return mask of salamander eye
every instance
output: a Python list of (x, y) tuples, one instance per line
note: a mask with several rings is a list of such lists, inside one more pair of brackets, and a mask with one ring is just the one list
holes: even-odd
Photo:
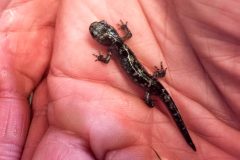
[(91, 33), (92, 37), (96, 37), (98, 34), (99, 33), (95, 30), (90, 30), (90, 35)]

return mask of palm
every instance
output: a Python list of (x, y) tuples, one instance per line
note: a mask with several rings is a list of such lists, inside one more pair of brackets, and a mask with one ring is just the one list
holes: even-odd
[[(41, 159), (54, 159), (59, 156), (65, 156), (69, 159), (101, 159), (105, 158), (122, 159), (136, 159), (140, 157), (147, 159), (154, 155), (151, 147), (155, 149), (161, 157), (165, 157), (169, 159), (202, 159), (203, 155), (205, 159), (221, 159), (234, 159), (240, 156), (238, 143), (234, 140), (239, 138), (238, 134), (237, 95), (237, 85), (237, 72), (229, 70), (232, 66), (237, 69), (237, 58), (233, 59), (237, 45), (239, 34), (235, 23), (218, 24), (217, 17), (222, 15), (216, 10), (207, 9), (211, 4), (190, 4), (177, 1), (172, 4), (165, 2), (144, 1), (141, 5), (133, 2), (125, 3), (121, 2), (112, 4), (102, 3), (101, 5), (88, 2), (71, 1), (63, 3), (58, 15), (58, 20), (56, 26), (54, 49), (48, 75), (37, 88), (34, 97), (34, 116), (29, 133), (23, 156), (24, 160), (30, 157)], [(169, 116), (155, 108), (150, 110), (139, 97), (143, 97), (143, 91), (128, 79), (120, 68), (113, 61), (106, 65), (94, 62), (94, 58), (91, 54), (96, 53), (99, 48), (103, 49), (92, 40), (88, 32), (90, 22), (104, 18), (111, 24), (116, 24), (120, 18), (129, 22), (129, 26), (133, 33), (133, 37), (128, 44), (146, 68), (152, 71), (154, 66), (163, 61), (168, 70), (166, 78), (161, 80), (171, 93), (179, 108), (197, 148), (197, 153), (193, 153), (185, 143)], [(44, 49), (41, 54), (33, 52), (29, 59), (25, 58), (19, 59), (10, 59), (13, 64), (16, 60), (19, 64), (28, 64), (19, 72), (32, 78), (30, 83), (22, 77), (18, 78), (22, 84), (32, 84), (22, 95), (27, 95), (40, 79), (50, 57), (50, 48)], [(53, 15), (46, 25), (47, 36), (52, 32), (48, 25), (55, 20)], [(40, 36), (36, 41), (42, 41), (46, 36)], [(36, 54), (41, 59), (34, 63), (26, 63), (36, 61)], [(22, 126), (25, 121), (20, 121), (22, 117), (17, 117)], [(42, 35), (43, 31), (38, 29), (37, 34)], [(54, 13), (56, 6), (51, 4), (52, 8)], [(36, 44), (29, 42), (29, 48)], [(19, 135), (18, 143), (23, 143)], [(165, 108), (160, 103), (158, 108)], [(47, 12), (43, 10), (36, 11), (35, 12)], [(207, 11), (212, 13), (204, 15)], [(222, 60), (217, 58), (225, 57)], [(231, 20), (226, 18), (226, 22)], [(232, 59), (225, 58), (231, 56)], [(20, 107), (25, 107), (20, 103)], [(23, 36), (27, 37), (30, 33)]]

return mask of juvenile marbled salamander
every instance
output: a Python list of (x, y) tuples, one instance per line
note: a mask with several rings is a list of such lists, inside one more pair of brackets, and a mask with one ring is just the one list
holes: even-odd
[(107, 55), (105, 56), (100, 53), (97, 55), (93, 55), (97, 57), (96, 61), (100, 61), (107, 64), (110, 60), (112, 54), (117, 57), (122, 67), (135, 82), (141, 86), (146, 90), (145, 99), (146, 104), (150, 107), (153, 107), (153, 102), (150, 96), (153, 95), (159, 96), (162, 101), (166, 106), (181, 133), (190, 147), (195, 151), (196, 151), (195, 145), (194, 145), (185, 125), (177, 108), (173, 100), (169, 94), (163, 86), (157, 79), (157, 78), (165, 76), (166, 71), (163, 67), (159, 68), (156, 67), (156, 71), (151, 76), (137, 59), (133, 52), (133, 51), (123, 42), (132, 37), (131, 33), (127, 26), (127, 23), (123, 23), (121, 20), (120, 29), (126, 34), (122, 37), (120, 37), (116, 30), (105, 21), (103, 19), (102, 21), (96, 22), (91, 23), (89, 30), (93, 38), (99, 43), (107, 47), (108, 51)]

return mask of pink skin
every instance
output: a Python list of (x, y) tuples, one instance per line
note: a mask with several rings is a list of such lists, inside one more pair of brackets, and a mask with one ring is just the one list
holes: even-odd
[[(1, 0), (0, 5), (0, 149), (0, 159), (6, 159), (13, 160), (22, 158), (23, 160), (36, 159), (52, 160), (57, 159), (78, 159), (91, 160), (96, 159), (133, 160), (158, 159), (152, 148), (154, 148), (163, 160), (183, 160), (187, 159), (196, 160), (236, 160), (240, 158), (240, 128), (239, 119), (240, 115), (239, 94), (240, 87), (239, 82), (240, 59), (239, 52), (240, 27), (239, 13), (240, 3), (234, 0), (222, 1), (194, 0), (156, 0), (124, 1), (64, 0), (60, 2), (56, 0), (35, 0), (31, 1), (15, 0)], [(193, 152), (185, 142), (161, 103), (157, 103), (158, 107), (151, 109), (146, 106), (142, 99), (144, 92), (128, 79), (116, 62), (112, 61), (107, 65), (96, 62), (92, 54), (104, 49), (91, 38), (88, 29), (91, 22), (103, 19), (115, 26), (119, 19), (127, 20), (133, 36), (127, 43), (139, 59), (151, 73), (154, 69), (154, 65), (158, 65), (161, 60), (168, 69), (166, 77), (160, 80), (169, 91), (177, 104), (197, 148), (197, 152)], [(28, 104), (27, 98), (33, 89), (36, 89), (33, 98), (33, 104), (31, 108)]]

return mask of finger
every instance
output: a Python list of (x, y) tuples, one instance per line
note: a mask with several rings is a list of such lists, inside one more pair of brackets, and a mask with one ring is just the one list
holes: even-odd
[(74, 133), (54, 128), (49, 128), (38, 147), (32, 159), (37, 159), (52, 160), (59, 159), (59, 157), (64, 158), (62, 159), (75, 160), (79, 159), (88, 160), (92, 160), (96, 159), (92, 156), (91, 152), (88, 147), (88, 143), (84, 140), (79, 137), (75, 134)]
[(39, 86), (35, 92), (33, 98), (32, 107), (33, 105), (33, 112), (32, 119), (28, 134), (22, 157), (22, 160), (27, 160), (32, 159), (33, 155), (48, 127), (47, 111), (48, 101), (48, 93), (46, 80), (39, 85)]
[(48, 64), (50, 57), (52, 34), (52, 29), (47, 24), (51, 24), (54, 14), (49, 13), (50, 16), (38, 19), (40, 17), (45, 13), (46, 6), (52, 2), (46, 4), (42, 1), (24, 1), (22, 4), (17, 1), (8, 1), (8, 5), (2, 11), (0, 19), (0, 95), (0, 129), (1, 127), (0, 144), (1, 156), (8, 157), (13, 157), (13, 159), (19, 159), (21, 155), (28, 129), (29, 121), (29, 107), (27, 99), (33, 89), (39, 82)]

